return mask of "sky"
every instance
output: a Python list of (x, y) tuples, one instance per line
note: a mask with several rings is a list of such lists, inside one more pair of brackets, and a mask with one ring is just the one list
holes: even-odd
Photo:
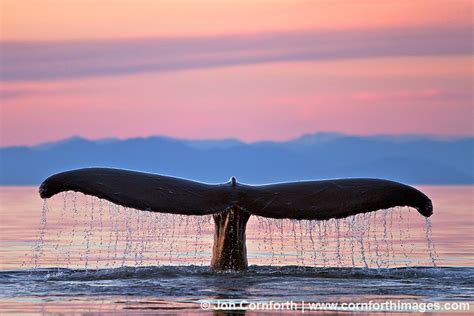
[(427, 134), (443, 137), (474, 136), (473, 93), (472, 2), (460, 0), (303, 1), (295, 0), (270, 1), (174, 0), (168, 1), (136, 0), (0, 0), (0, 100), (1, 146), (31, 145), (77, 136), (93, 139), (113, 137), (124, 138), (160, 135), (190, 139), (236, 138), (249, 142), (261, 140), (288, 140), (304, 134), (328, 131), (359, 135), (388, 134)]

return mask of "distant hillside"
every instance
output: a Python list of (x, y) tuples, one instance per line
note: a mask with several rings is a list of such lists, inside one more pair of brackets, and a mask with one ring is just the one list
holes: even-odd
[(415, 184), (474, 184), (474, 137), (445, 140), (421, 136), (381, 136), (357, 137), (334, 133), (319, 133), (304, 136), (288, 142), (260, 142), (248, 144), (233, 139), (219, 140), (181, 140), (163, 137), (136, 138), (126, 140), (108, 139), (92, 141), (76, 137), (53, 143), (30, 147), (8, 147), (0, 148), (0, 185), (36, 185), (48, 176), (56, 172), (83, 167), (101, 166), (132, 169), (194, 179), (207, 182), (226, 182), (231, 175), (237, 176), (239, 182), (252, 183), (264, 183), (282, 181), (348, 177), (370, 177), (385, 178)]

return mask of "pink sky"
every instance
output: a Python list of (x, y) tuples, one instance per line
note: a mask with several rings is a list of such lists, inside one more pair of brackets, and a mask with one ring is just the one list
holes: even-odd
[(1, 146), (30, 145), (77, 135), (93, 139), (108, 137), (131, 137), (157, 135), (196, 139), (233, 137), (248, 141), (289, 139), (306, 133), (333, 131), (362, 135), (375, 134), (410, 134), (417, 133), (447, 136), (473, 135), (471, 16), (473, 7), (470, 1), (205, 1), (13, 1), (2, 1), (0, 101), (1, 105)]

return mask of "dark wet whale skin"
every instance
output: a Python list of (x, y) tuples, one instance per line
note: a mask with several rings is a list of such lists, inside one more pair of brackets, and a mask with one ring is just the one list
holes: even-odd
[(63, 191), (74, 191), (98, 197), (120, 205), (146, 211), (191, 215), (202, 215), (219, 213), (230, 209), (237, 208), (254, 215), (272, 218), (277, 218), (325, 220), (332, 218), (342, 218), (360, 213), (364, 213), (399, 206), (407, 206), (415, 208), (425, 217), (431, 216), (433, 212), (432, 202), (426, 195), (411, 186), (387, 180), (360, 178), (291, 182), (252, 186), (238, 183), (234, 176), (228, 183), (218, 184), (209, 184), (173, 177), (126, 170), (106, 168), (85, 168), (56, 174), (46, 179), (41, 185), (39, 190), (42, 198), (48, 198)]

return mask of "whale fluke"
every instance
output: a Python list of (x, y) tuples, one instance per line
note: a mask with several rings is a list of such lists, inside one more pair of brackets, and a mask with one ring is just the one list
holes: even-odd
[(102, 168), (87, 168), (55, 174), (44, 181), (40, 187), (40, 197), (47, 198), (64, 191), (76, 191), (108, 200), (119, 205), (148, 211), (189, 215), (202, 215), (218, 213), (231, 208), (239, 208), (251, 214), (273, 218), (307, 219), (322, 220), (333, 218), (341, 218), (357, 214), (398, 206), (408, 206), (416, 208), (426, 218), (432, 214), (431, 200), (417, 189), (397, 182), (378, 179), (346, 179), (292, 182), (255, 186), (239, 184), (234, 178), (227, 183), (213, 185), (172, 177), (118, 169)]
[(63, 191), (75, 191), (95, 196), (126, 207), (147, 211), (188, 215), (202, 215), (213, 214), (215, 225), (213, 256), (210, 266), (215, 270), (244, 270), (247, 266), (245, 235), (246, 225), (250, 216), (255, 215), (271, 218), (284, 218), (302, 220), (325, 220), (333, 218), (342, 218), (358, 214), (399, 206), (409, 206), (417, 209), (419, 213), (426, 217), (432, 216), (432, 201), (424, 194), (415, 188), (396, 182), (378, 179), (346, 179), (292, 182), (255, 186), (240, 184), (233, 176), (228, 183), (213, 185), (167, 176), (125, 170), (104, 168), (87, 168), (59, 173), (48, 178), (42, 183), (39, 190), (42, 198), (48, 198)]

